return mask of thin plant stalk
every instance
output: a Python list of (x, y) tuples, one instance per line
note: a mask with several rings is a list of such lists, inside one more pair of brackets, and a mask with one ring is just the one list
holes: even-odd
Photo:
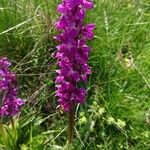
[(72, 107), (72, 109), (70, 109), (68, 116), (69, 121), (68, 132), (68, 143), (71, 144), (73, 143), (74, 130), (75, 120), (75, 107)]
[(74, 132), (75, 120), (75, 107), (73, 106), (68, 113), (68, 132), (67, 143), (65, 147), (64, 146), (64, 150), (72, 150), (74, 136)]

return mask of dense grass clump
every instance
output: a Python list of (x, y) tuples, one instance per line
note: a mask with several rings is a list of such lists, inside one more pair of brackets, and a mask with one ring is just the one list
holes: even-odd
[[(90, 66), (92, 66), (92, 74), (89, 79), (87, 87), (88, 91), (87, 101), (85, 105), (77, 107), (76, 114), (76, 122), (74, 146), (74, 150), (83, 150), (81, 149), (91, 150), (149, 150), (150, 146), (150, 67), (150, 1), (148, 0), (116, 0), (95, 0), (95, 7), (93, 11), (89, 11), (86, 20), (87, 23), (96, 22), (95, 40), (88, 43), (92, 48), (89, 61)], [(11, 1), (5, 0), (0, 0), (0, 57), (5, 56), (12, 60), (13, 70), (17, 75), (20, 87), (20, 96), (27, 101), (22, 113), (15, 118), (15, 132), (17, 136), (12, 139), (13, 132), (10, 127), (10, 133), (7, 137), (5, 143), (3, 136), (0, 131), (0, 149), (7, 149), (6, 145), (13, 145), (14, 149), (28, 150), (47, 150), (52, 149), (56, 150), (61, 148), (66, 142), (67, 117), (57, 107), (57, 102), (55, 96), (54, 80), (56, 67), (55, 62), (51, 55), (55, 50), (56, 43), (52, 37), (57, 34), (54, 28), (54, 24), (58, 18), (55, 10), (59, 0), (52, 1), (44, 0), (28, 0), (30, 1), (18, 0)], [(7, 120), (2, 121), (7, 123)]]

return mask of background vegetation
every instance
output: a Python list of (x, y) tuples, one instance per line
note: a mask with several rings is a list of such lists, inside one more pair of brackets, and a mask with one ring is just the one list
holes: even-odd
[[(95, 0), (95, 9), (88, 12), (86, 23), (95, 22), (97, 26), (95, 33), (95, 40), (88, 43), (92, 48), (89, 62), (93, 69), (93, 73), (90, 78), (87, 86), (88, 92), (87, 101), (85, 105), (77, 107), (76, 114), (76, 122), (74, 146), (75, 150), (150, 150), (150, 56), (150, 0)], [(54, 24), (58, 17), (56, 11), (56, 7), (60, 0), (15, 0), (11, 1), (5, 0), (0, 0), (0, 56), (7, 56), (13, 63), (12, 69), (17, 75), (20, 87), (20, 96), (26, 100), (26, 104), (23, 108), (22, 113), (15, 118), (15, 138), (14, 131), (10, 126), (6, 127), (9, 132), (5, 141), (4, 134), (0, 134), (0, 149), (20, 150), (57, 150), (66, 144), (67, 115), (61, 112), (57, 107), (57, 101), (54, 95), (55, 91), (54, 86), (55, 67), (56, 69), (55, 60), (50, 56), (54, 51), (57, 44), (52, 37), (57, 34), (54, 28)], [(7, 119), (2, 121), (8, 125)]]

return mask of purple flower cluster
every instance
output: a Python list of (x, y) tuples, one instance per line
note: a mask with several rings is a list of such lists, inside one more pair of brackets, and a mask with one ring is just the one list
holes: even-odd
[(19, 112), (21, 107), (24, 103), (23, 99), (17, 98), (18, 91), (17, 93), (17, 85), (16, 78), (15, 74), (10, 71), (9, 68), (11, 64), (7, 59), (8, 58), (1, 58), (0, 61), (0, 116), (12, 116), (18, 113)]
[(62, 3), (58, 5), (57, 10), (61, 15), (60, 19), (56, 23), (55, 25), (57, 30), (62, 32), (58, 35), (54, 37), (54, 38), (61, 43), (57, 46), (57, 50), (55, 56), (56, 60), (57, 58), (57, 63), (59, 67), (59, 70), (57, 70), (56, 85), (57, 90), (56, 92), (56, 96), (58, 96), (60, 105), (63, 109), (65, 111), (69, 111), (74, 104), (80, 103), (84, 103), (86, 94), (86, 89), (78, 85), (82, 82), (87, 82), (87, 78), (90, 73), (91, 75), (91, 69), (88, 65), (87, 63), (90, 50), (90, 47), (86, 45), (86, 41), (89, 40), (93, 39), (94, 35), (93, 31), (95, 27), (95, 24), (91, 23), (86, 25), (84, 23), (84, 19), (86, 15), (86, 10), (91, 9), (93, 8), (93, 4), (92, 0), (62, 0)]

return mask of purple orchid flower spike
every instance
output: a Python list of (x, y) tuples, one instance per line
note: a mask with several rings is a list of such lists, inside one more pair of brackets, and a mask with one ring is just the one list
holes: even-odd
[(87, 25), (84, 24), (84, 19), (86, 15), (86, 10), (94, 8), (92, 0), (62, 0), (62, 3), (58, 5), (57, 10), (61, 15), (59, 20), (57, 21), (55, 25), (57, 30), (62, 32), (60, 34), (54, 37), (54, 39), (58, 40), (61, 44), (56, 47), (57, 49), (55, 56), (59, 69), (55, 72), (57, 72), (56, 83), (56, 89), (57, 87), (56, 96), (58, 97), (60, 105), (63, 109), (65, 111), (69, 111), (74, 105), (79, 103), (81, 104), (85, 102), (86, 91), (87, 90), (82, 87), (78, 87), (78, 83), (83, 82), (87, 82), (87, 78), (90, 73), (91, 75), (91, 69), (88, 65), (88, 60), (90, 49), (91, 48), (86, 45), (86, 40), (91, 40), (95, 37), (93, 31), (96, 25), (92, 23)]
[(79, 86), (81, 82), (86, 84), (88, 76), (91, 74), (91, 69), (88, 63), (89, 54), (91, 49), (86, 43), (88, 40), (92, 40), (94, 37), (93, 31), (95, 27), (93, 23), (85, 25), (84, 20), (86, 16), (86, 11), (94, 7), (92, 0), (62, 0), (62, 3), (58, 5), (57, 10), (61, 15), (59, 19), (55, 25), (56, 29), (61, 32), (61, 33), (54, 37), (60, 44), (56, 47), (57, 49), (54, 57), (57, 59), (58, 70), (56, 70), (57, 76), (55, 81), (57, 90), (56, 91), (56, 96), (58, 97), (58, 101), (61, 107), (64, 111), (68, 112), (69, 118), (68, 135), (68, 139), (66, 149), (71, 149), (73, 139), (73, 135), (75, 120), (75, 111), (74, 109), (77, 104), (82, 104), (85, 102), (85, 98), (87, 93), (86, 89), (80, 86)]
[(11, 64), (7, 59), (8, 58), (0, 58), (0, 97), (1, 95), (0, 104), (0, 116), (13, 116), (17, 114), (20, 110), (21, 107), (24, 103), (25, 102), (21, 99), (17, 97), (18, 92), (17, 85), (16, 77), (14, 73), (10, 71), (9, 66), (10, 68)]

